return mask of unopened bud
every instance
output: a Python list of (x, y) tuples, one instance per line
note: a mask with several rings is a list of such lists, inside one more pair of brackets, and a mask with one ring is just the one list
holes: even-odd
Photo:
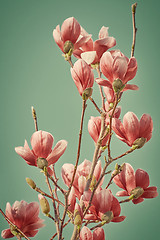
[(77, 209), (74, 211), (74, 225), (79, 226), (82, 224), (82, 221), (80, 213)]
[(40, 194), (38, 196), (41, 208), (41, 211), (45, 214), (47, 215), (50, 211), (50, 207), (48, 202), (46, 198)]
[(136, 199), (140, 197), (144, 192), (143, 188), (139, 187), (137, 187), (131, 191), (130, 194), (134, 196), (134, 199)]
[(10, 225), (10, 229), (11, 233), (15, 236), (19, 236), (17, 235), (21, 236), (21, 235), (17, 229), (16, 226)]
[(116, 162), (115, 169), (116, 170), (120, 169), (119, 168), (118, 162), (117, 164)]
[(112, 85), (114, 90), (116, 93), (122, 91), (125, 86), (121, 80), (120, 79), (116, 79), (114, 80)]
[(32, 179), (28, 178), (26, 178), (26, 181), (29, 186), (33, 189), (37, 188), (36, 187), (36, 184), (35, 183)]
[(112, 211), (107, 211), (109, 212), (104, 213), (101, 220), (106, 222), (107, 223), (111, 222), (114, 216)]
[(42, 169), (43, 170), (45, 166), (46, 168), (48, 165), (48, 163), (46, 159), (45, 158), (41, 158), (41, 157), (37, 159), (37, 164), (38, 168)]
[(92, 94), (93, 90), (90, 86), (89, 88), (87, 88), (83, 91), (82, 95), (82, 99), (85, 100), (87, 100)]
[(66, 54), (69, 53), (70, 57), (72, 55), (74, 48), (74, 44), (70, 41), (66, 41), (64, 44), (63, 49), (65, 54), (66, 52)]
[(132, 146), (132, 149), (139, 149), (143, 147), (147, 140), (146, 138), (142, 137), (141, 138), (137, 138), (134, 142)]
[(114, 103), (110, 103), (109, 106), (110, 110), (111, 109), (114, 107)]

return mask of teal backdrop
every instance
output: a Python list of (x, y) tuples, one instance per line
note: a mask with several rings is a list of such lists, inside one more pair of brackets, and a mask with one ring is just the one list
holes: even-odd
[[(60, 50), (53, 40), (52, 32), (55, 27), (69, 17), (74, 16), (85, 29), (93, 35), (93, 40), (97, 39), (100, 28), (104, 25), (109, 27), (109, 34), (117, 39), (117, 44), (116, 48), (121, 50), (125, 55), (130, 56), (132, 37), (132, 29), (131, 6), (134, 2), (129, 0), (102, 0), (82, 1), (68, 0), (0, 0), (0, 20), (1, 30), (0, 45), (1, 49), (0, 54), (1, 81), (0, 92), (0, 113), (1, 117), (0, 134), (1, 157), (0, 162), (0, 207), (5, 210), (6, 202), (13, 204), (15, 200), (38, 201), (37, 194), (25, 182), (26, 177), (32, 178), (38, 186), (47, 191), (44, 175), (37, 169), (26, 164), (26, 162), (16, 154), (14, 148), (18, 146), (23, 146), (25, 138), (30, 145), (30, 138), (34, 131), (34, 125), (31, 114), (31, 106), (33, 105), (37, 112), (39, 129), (47, 131), (52, 133), (56, 142), (61, 139), (65, 139), (69, 142), (66, 152), (56, 164), (56, 170), (60, 180), (60, 184), (65, 187), (61, 179), (61, 167), (65, 162), (74, 163), (77, 149), (81, 110), (81, 99), (71, 77), (69, 64), (65, 62)], [(150, 185), (159, 187), (160, 179), (159, 139), (160, 135), (160, 109), (159, 105), (160, 89), (159, 73), (160, 69), (160, 31), (159, 24), (160, 20), (159, 13), (160, 5), (159, 1), (138, 0), (136, 19), (138, 29), (136, 43), (135, 56), (138, 62), (138, 70), (136, 78), (131, 82), (139, 86), (139, 91), (129, 91), (124, 94), (120, 104), (122, 107), (121, 120), (126, 112), (133, 111), (140, 118), (143, 113), (148, 113), (152, 116), (154, 124), (153, 138), (143, 148), (120, 160), (119, 163), (130, 162), (135, 169), (142, 168), (150, 174)], [(106, 239), (112, 240), (117, 239), (121, 240), (158, 239), (160, 234), (159, 221), (160, 212), (159, 197), (152, 200), (145, 200), (142, 204), (134, 205), (130, 202), (122, 205), (122, 214), (128, 216), (123, 223), (111, 223), (105, 226)], [(85, 159), (92, 160), (94, 144), (87, 131), (87, 126), (90, 116), (97, 116), (97, 113), (89, 101), (85, 118), (83, 139), (80, 163)], [(55, 231), (53, 223), (40, 213), (41, 218), (45, 220), (46, 226), (40, 230), (35, 239), (42, 240), (51, 238)], [(112, 146), (112, 155), (116, 156), (128, 150), (128, 146), (113, 137)], [(73, 228), (71, 224), (65, 231), (64, 238), (69, 240)], [(0, 214), (0, 230), (7, 229), (8, 225)], [(98, 88), (95, 88), (93, 96), (100, 105)], [(111, 188), (114, 194), (119, 190), (114, 184)], [(114, 170), (113, 164), (109, 169)]]

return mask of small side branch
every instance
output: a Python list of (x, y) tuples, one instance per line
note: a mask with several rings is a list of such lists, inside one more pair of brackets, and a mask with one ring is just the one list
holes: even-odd
[(136, 26), (135, 15), (136, 11), (137, 3), (134, 3), (132, 6), (132, 16), (133, 30), (133, 39), (131, 51), (131, 57), (135, 56), (134, 55), (135, 48), (136, 36), (137, 29)]

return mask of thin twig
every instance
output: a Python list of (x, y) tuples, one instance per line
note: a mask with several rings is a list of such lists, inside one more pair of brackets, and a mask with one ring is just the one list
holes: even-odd
[(137, 29), (136, 26), (135, 15), (136, 11), (137, 3), (134, 3), (132, 6), (132, 16), (133, 30), (133, 39), (131, 51), (131, 57), (135, 56), (134, 55), (135, 48), (136, 36)]
[(136, 149), (131, 148), (130, 149), (121, 155), (117, 157), (112, 159), (112, 161), (114, 161), (120, 158), (122, 158), (122, 157), (127, 155), (135, 150)]
[(102, 112), (99, 108), (95, 102), (92, 97), (89, 97), (90, 100), (94, 105), (97, 111), (101, 114), (102, 114)]
[(32, 112), (32, 116), (34, 121), (35, 127), (35, 131), (38, 131), (38, 127), (37, 118), (36, 112), (33, 106), (31, 108)]
[[(58, 177), (57, 179), (56, 175), (54, 167), (54, 164), (53, 166), (53, 175), (56, 182), (57, 184), (58, 181)], [(58, 200), (59, 202), (57, 193), (57, 188), (55, 185), (55, 189), (54, 192), (56, 200)], [(59, 210), (59, 203), (57, 205), (57, 211), (58, 217), (60, 215)]]
[[(70, 218), (63, 226), (63, 228), (68, 225), (68, 224), (71, 220)], [(57, 233), (56, 233), (49, 239), (52, 240), (57, 236)]]
[(17, 226), (10, 221), (10, 220), (5, 214), (2, 210), (1, 208), (0, 211), (0, 212), (6, 220), (12, 227), (13, 225), (13, 228), (21, 234), (25, 239), (29, 240), (31, 239), (27, 237)]
[(126, 199), (118, 202), (121, 203), (119, 204), (129, 202), (133, 199), (128, 199), (130, 198)]

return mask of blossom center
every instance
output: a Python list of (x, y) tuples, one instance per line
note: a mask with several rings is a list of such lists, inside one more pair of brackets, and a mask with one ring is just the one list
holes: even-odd
[(144, 192), (144, 189), (140, 187), (136, 187), (135, 189), (131, 189), (133, 190), (129, 193), (132, 195), (133, 195), (134, 199), (138, 199)]
[(45, 158), (41, 158), (41, 157), (37, 159), (37, 164), (38, 168), (43, 169), (45, 168), (43, 167), (48, 167), (48, 163), (46, 159)]

